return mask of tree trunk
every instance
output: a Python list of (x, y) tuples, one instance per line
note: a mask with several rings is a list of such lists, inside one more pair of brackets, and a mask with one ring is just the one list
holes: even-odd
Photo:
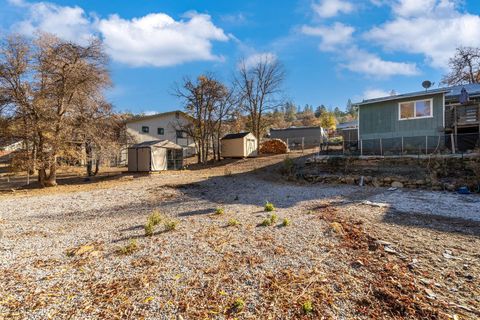
[(45, 181), (45, 186), (49, 187), (58, 185), (57, 184), (56, 179), (56, 171), (57, 167), (56, 158), (55, 156), (52, 163), (50, 166), (50, 171), (48, 177)]
[(95, 170), (93, 175), (96, 176), (98, 174), (100, 165), (100, 157), (97, 157), (95, 165)]
[(85, 142), (86, 160), (86, 167), (88, 177), (93, 175), (93, 165), (92, 148), (91, 143), (88, 141)]

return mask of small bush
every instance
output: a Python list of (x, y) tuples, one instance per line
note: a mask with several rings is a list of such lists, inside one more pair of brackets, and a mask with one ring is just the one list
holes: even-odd
[(302, 311), (306, 314), (308, 314), (313, 312), (313, 303), (309, 300), (305, 302), (302, 305)]
[(155, 225), (150, 221), (149, 221), (145, 224), (144, 228), (145, 232), (145, 236), (152, 236), (154, 232)]
[(330, 225), (331, 229), (336, 233), (340, 235), (344, 235), (344, 231), (343, 227), (340, 223), (336, 222), (332, 222)]
[(266, 212), (270, 212), (275, 210), (275, 208), (273, 204), (267, 201), (265, 205), (264, 210)]
[(240, 312), (244, 309), (245, 305), (245, 303), (243, 299), (238, 298), (238, 299), (235, 300), (232, 306), (232, 311), (236, 312)]
[(179, 222), (180, 221), (174, 220), (167, 220), (169, 221), (165, 221), (164, 224), (165, 231), (172, 231), (177, 229)]
[(129, 243), (125, 246), (118, 249), (117, 252), (118, 253), (122, 255), (127, 255), (131, 254), (139, 249), (139, 247), (136, 239), (131, 239)]
[(287, 226), (291, 225), (291, 220), (287, 218), (284, 218), (282, 222), (282, 226), (286, 227)]
[(274, 223), (278, 222), (278, 215), (275, 214), (271, 214), (269, 218), (270, 218), (271, 224), (276, 224)]
[(224, 213), (224, 209), (222, 208), (217, 208), (215, 211), (215, 215), (223, 215)]
[(148, 216), (147, 220), (147, 224), (149, 222), (154, 226), (160, 224), (163, 219), (163, 217), (161, 213), (157, 210), (155, 210)]
[(260, 225), (264, 227), (272, 226), (271, 225), (272, 223), (270, 218), (265, 218)]
[(234, 219), (230, 219), (228, 222), (228, 226), (236, 226), (240, 224), (240, 222), (238, 220)]

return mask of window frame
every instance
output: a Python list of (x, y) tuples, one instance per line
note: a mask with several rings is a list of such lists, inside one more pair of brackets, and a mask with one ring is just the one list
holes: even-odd
[[(144, 133), (149, 133), (149, 126), (141, 126), (141, 132)], [(144, 130), (146, 127), (146, 131)]]
[[(410, 120), (433, 118), (433, 98), (429, 98), (431, 99), (420, 99), (416, 100), (399, 102), (398, 105), (398, 119), (399, 121)], [(417, 104), (417, 102), (424, 102), (429, 100), (430, 104), (430, 115), (426, 116), (416, 116)], [(406, 118), (402, 118), (401, 113), (401, 108), (402, 104), (407, 104), (409, 103), (413, 103), (414, 108), (413, 112), (414, 116), (412, 117)]]
[[(163, 127), (157, 127), (157, 135), (165, 135), (165, 131)], [(161, 129), (161, 134), (160, 132)]]

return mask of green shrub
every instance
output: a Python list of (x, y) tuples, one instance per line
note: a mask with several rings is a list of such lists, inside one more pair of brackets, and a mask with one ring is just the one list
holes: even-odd
[(278, 216), (275, 214), (271, 214), (269, 218), (270, 218), (271, 223), (274, 224), (277, 222), (278, 222)]
[(302, 305), (302, 311), (306, 314), (308, 314), (313, 312), (313, 303), (309, 300), (305, 302)]
[(238, 299), (235, 300), (232, 306), (232, 310), (236, 312), (240, 312), (244, 309), (245, 305), (245, 303), (243, 299), (238, 298)]
[(157, 210), (155, 210), (148, 216), (147, 220), (147, 224), (149, 222), (154, 226), (160, 224), (163, 219), (163, 217), (161, 213)]
[(165, 221), (164, 224), (165, 231), (172, 231), (177, 229), (179, 222), (178, 220), (167, 220), (169, 221)]
[(237, 220), (232, 218), (232, 220), (231, 218), (228, 222), (228, 226), (236, 226), (240, 224), (241, 223)]
[(282, 224), (282, 226), (286, 227), (287, 226), (291, 225), (291, 220), (287, 218), (284, 218)]
[(265, 218), (260, 225), (264, 227), (267, 227), (271, 225), (272, 223), (270, 218)]
[(145, 236), (152, 236), (154, 232), (155, 225), (150, 221), (149, 221), (145, 224), (144, 228), (145, 232)]
[(129, 243), (125, 246), (118, 249), (117, 252), (118, 253), (122, 255), (127, 255), (131, 254), (139, 249), (139, 247), (136, 239), (131, 239)]
[(266, 212), (270, 212), (275, 210), (275, 208), (273, 204), (267, 201), (265, 205), (264, 210)]
[(215, 215), (223, 215), (224, 213), (224, 209), (222, 208), (217, 208), (215, 211)]

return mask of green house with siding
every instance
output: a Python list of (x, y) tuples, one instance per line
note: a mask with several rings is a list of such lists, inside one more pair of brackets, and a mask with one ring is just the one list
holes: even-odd
[(365, 100), (356, 104), (358, 108), (359, 125), (358, 130), (358, 140), (359, 148), (372, 149), (397, 150), (406, 146), (428, 150), (439, 147), (458, 148), (462, 147), (463, 141), (457, 141), (459, 137), (465, 137), (469, 135), (476, 140), (471, 143), (478, 144), (478, 137), (480, 133), (480, 84), (468, 84), (468, 85), (449, 87)]

